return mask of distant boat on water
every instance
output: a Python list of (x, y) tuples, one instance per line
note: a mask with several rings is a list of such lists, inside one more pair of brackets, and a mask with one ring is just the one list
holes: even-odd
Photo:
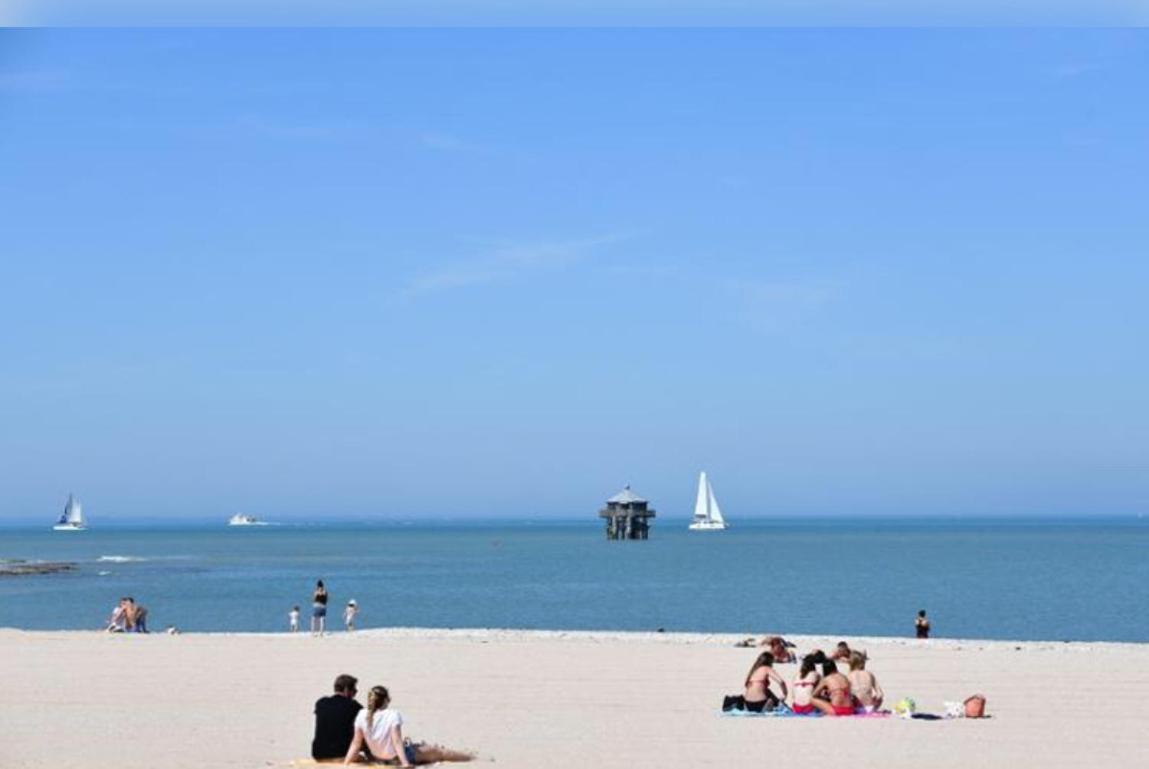
[(267, 522), (262, 521), (252, 515), (237, 513), (228, 520), (228, 526), (267, 526)]
[(710, 531), (725, 530), (728, 526), (723, 517), (705, 472), (700, 473), (694, 514), (688, 529), (694, 531)]
[(56, 531), (82, 531), (87, 529), (83, 516), (81, 503), (70, 493), (64, 509), (64, 510), (57, 522), (52, 529)]

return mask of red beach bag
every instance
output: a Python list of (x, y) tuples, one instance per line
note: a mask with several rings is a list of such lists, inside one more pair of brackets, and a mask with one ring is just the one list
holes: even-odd
[(982, 695), (976, 694), (964, 700), (965, 718), (983, 718), (985, 715), (986, 698)]

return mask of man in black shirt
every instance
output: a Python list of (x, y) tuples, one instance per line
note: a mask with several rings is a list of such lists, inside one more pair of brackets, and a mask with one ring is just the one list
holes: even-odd
[(312, 755), (314, 759), (341, 759), (345, 757), (353, 738), (355, 716), (362, 707), (354, 698), (357, 692), (357, 678), (344, 674), (335, 678), (333, 695), (319, 699), (315, 705), (315, 732), (312, 744)]

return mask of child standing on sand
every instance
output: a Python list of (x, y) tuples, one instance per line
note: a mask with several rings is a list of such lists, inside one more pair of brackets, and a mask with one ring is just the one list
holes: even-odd
[(358, 613), (358, 607), (355, 599), (351, 599), (348, 603), (345, 609), (344, 614), (345, 629), (350, 632), (355, 630), (355, 619)]
[(289, 611), (289, 631), (294, 633), (299, 631), (300, 615), (300, 607), (296, 605)]

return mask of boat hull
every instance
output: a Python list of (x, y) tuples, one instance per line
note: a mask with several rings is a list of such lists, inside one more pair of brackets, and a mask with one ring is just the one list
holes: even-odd
[(692, 531), (720, 531), (728, 529), (728, 524), (709, 521), (691, 523), (688, 528)]
[(85, 531), (87, 527), (82, 525), (62, 524), (57, 524), (52, 527), (54, 531)]

